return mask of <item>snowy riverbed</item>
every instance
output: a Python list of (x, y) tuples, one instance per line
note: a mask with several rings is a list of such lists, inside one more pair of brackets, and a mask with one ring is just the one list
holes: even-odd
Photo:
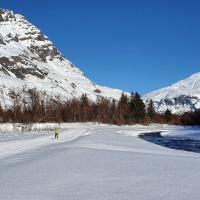
[(59, 200), (63, 199), (74, 200), (130, 200), (134, 199), (147, 200), (153, 200), (157, 199), (168, 200), (198, 200), (200, 195), (199, 189), (200, 181), (200, 154), (170, 149), (147, 142), (137, 137), (139, 134), (149, 132), (161, 132), (165, 135), (183, 134), (198, 138), (200, 134), (200, 128), (196, 127), (187, 127), (163, 125), (158, 125), (142, 126), (138, 125), (132, 126), (116, 126), (86, 123), (76, 123), (74, 124), (59, 124), (62, 129), (59, 140), (54, 140), (53, 128), (58, 125), (53, 124), (43, 125), (37, 124), (32, 127), (30, 132), (19, 132), (18, 128), (13, 128), (12, 125), (0, 126), (0, 199), (5, 200)]

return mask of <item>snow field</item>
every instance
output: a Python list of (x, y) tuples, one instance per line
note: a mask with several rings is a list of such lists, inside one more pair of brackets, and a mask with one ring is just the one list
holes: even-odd
[[(117, 126), (87, 123), (77, 123), (73, 124), (62, 124), (62, 131), (59, 140), (53, 139), (53, 133), (43, 134), (42, 124), (34, 125), (40, 128), (40, 134), (35, 137), (36, 132), (31, 132), (27, 139), (20, 139), (24, 133), (18, 132), (12, 140), (0, 142), (0, 150), (1, 154), (0, 163), (0, 199), (5, 200), (64, 200), (62, 199), (74, 200), (78, 199), (85, 200), (130, 200), (134, 199), (145, 200), (153, 200), (157, 199), (168, 200), (199, 200), (200, 193), (199, 190), (200, 180), (199, 176), (200, 166), (200, 156), (199, 154), (165, 148), (148, 142), (136, 137), (138, 134), (146, 132), (165, 131), (164, 134), (176, 134), (191, 133), (195, 135), (200, 134), (198, 127), (182, 127), (163, 125), (158, 125), (142, 126), (138, 125), (132, 126)], [(51, 123), (52, 127), (58, 126)], [(5, 132), (3, 134), (9, 134)]]

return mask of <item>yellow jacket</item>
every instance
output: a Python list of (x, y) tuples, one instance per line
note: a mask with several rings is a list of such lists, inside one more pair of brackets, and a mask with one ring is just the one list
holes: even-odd
[(55, 133), (57, 136), (60, 132), (59, 128), (55, 128)]

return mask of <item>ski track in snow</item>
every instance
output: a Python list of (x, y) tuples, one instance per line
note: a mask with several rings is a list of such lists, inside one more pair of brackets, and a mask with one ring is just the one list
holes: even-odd
[[(52, 133), (47, 135), (34, 138), (26, 139), (23, 140), (19, 139), (12, 141), (13, 140), (6, 142), (6, 141), (1, 143), (0, 150), (0, 158), (3, 158), (11, 155), (20, 153), (35, 149), (48, 145), (53, 144), (70, 141), (82, 136), (89, 134), (89, 129), (83, 127), (81, 128), (65, 129), (60, 133), (61, 135), (59, 140), (57, 140), (54, 138), (54, 134), (52, 131), (48, 131)], [(20, 139), (20, 134), (19, 137)]]

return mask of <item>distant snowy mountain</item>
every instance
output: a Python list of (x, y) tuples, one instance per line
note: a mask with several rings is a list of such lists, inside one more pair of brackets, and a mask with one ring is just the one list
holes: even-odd
[(0, 103), (9, 104), (10, 102), (10, 95), (11, 91), (17, 91), (21, 92), (24, 88), (35, 88), (39, 91), (55, 97), (59, 95), (62, 99), (66, 99), (74, 97), (79, 97), (85, 92), (91, 100), (95, 100), (97, 96), (102, 96), (108, 98), (118, 99), (121, 95), (122, 91), (97, 85), (84, 76), (83, 72), (74, 66), (70, 61), (66, 60), (62, 54), (58, 51), (50, 40), (37, 28), (30, 23), (22, 16), (18, 14), (14, 14), (12, 11), (0, 9)]
[(184, 80), (182, 80), (168, 87), (149, 93), (143, 96), (143, 98), (147, 103), (151, 98), (154, 102), (154, 104), (158, 112), (163, 112), (167, 109), (171, 110), (174, 113), (179, 114), (190, 111), (195, 111), (195, 110), (200, 108), (200, 73), (197, 73)]

